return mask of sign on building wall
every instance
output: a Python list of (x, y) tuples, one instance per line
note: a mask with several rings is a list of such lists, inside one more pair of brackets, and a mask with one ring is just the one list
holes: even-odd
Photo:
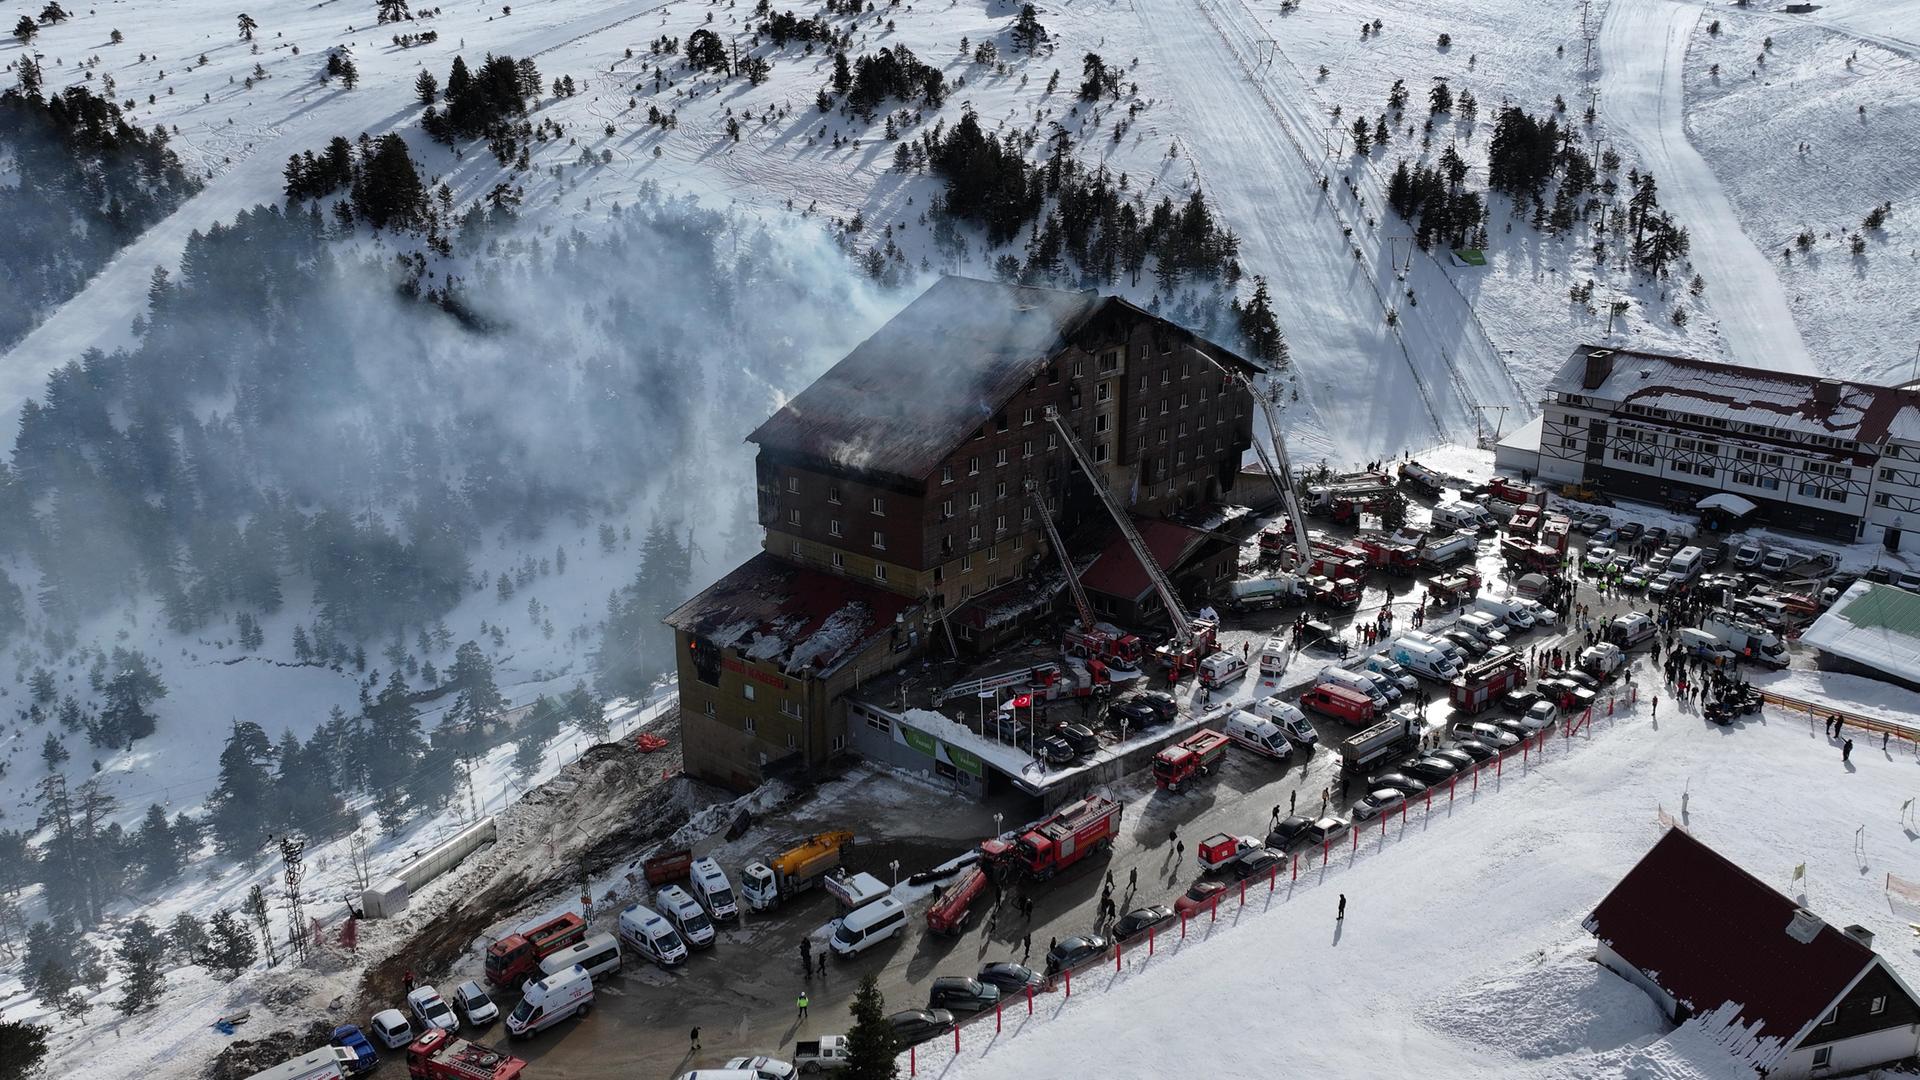
[(892, 725), (895, 741), (908, 746), (920, 753), (979, 779), (984, 779), (984, 765), (979, 757), (965, 750), (950, 745), (929, 734), (895, 721)]

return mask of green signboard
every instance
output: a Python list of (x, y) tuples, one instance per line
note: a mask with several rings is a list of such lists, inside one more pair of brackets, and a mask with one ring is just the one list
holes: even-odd
[(945, 754), (951, 764), (956, 768), (977, 778), (984, 778), (983, 765), (980, 759), (969, 752), (948, 744), (944, 744)]
[(938, 757), (937, 751), (938, 741), (932, 736), (903, 724), (896, 724), (896, 730), (900, 732), (908, 745), (918, 751), (931, 757)]

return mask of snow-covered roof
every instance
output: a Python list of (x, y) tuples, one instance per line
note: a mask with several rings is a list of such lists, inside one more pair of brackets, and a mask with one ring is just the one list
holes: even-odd
[[(1720, 420), (1730, 424), (1749, 424), (1796, 435), (1813, 435), (1877, 445), (1890, 436), (1902, 439), (1920, 438), (1920, 391), (1822, 378), (1818, 376), (1583, 344), (1572, 352), (1549, 387), (1555, 393), (1577, 395), (1691, 417)], [(1821, 402), (1823, 392), (1832, 398)]]
[(1704, 511), (1718, 509), (1737, 516), (1743, 517), (1754, 513), (1758, 509), (1753, 502), (1742, 497), (1731, 493), (1721, 492), (1703, 498), (1696, 505), (1696, 509)]
[(1861, 580), (1851, 587), (1801, 635), (1801, 640), (1824, 652), (1888, 674), (1907, 682), (1920, 683), (1920, 596), (1891, 586)]
[(1802, 911), (1799, 905), (1680, 828), (1670, 828), (1595, 909), (1584, 924), (1601, 942), (1696, 1015), (1715, 1014), (1717, 1029), (1740, 1042), (1742, 1055), (1759, 1069), (1768, 1068), (1790, 1049), (1800, 1033), (1820, 1018), (1877, 956), (1866, 944)]
[(870, 642), (893, 629), (896, 617), (915, 604), (911, 599), (843, 577), (789, 563), (763, 551), (667, 615), (664, 622), (721, 648), (735, 648), (748, 660), (777, 663), (787, 674), (826, 676), (863, 651)]

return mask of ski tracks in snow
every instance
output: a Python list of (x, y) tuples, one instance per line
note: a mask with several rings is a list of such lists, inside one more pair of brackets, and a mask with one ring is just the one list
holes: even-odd
[(1683, 69), (1690, 35), (1703, 9), (1671, 0), (1612, 0), (1603, 21), (1599, 47), (1600, 109), (1620, 136), (1637, 148), (1642, 164), (1654, 174), (1659, 201), (1689, 231), (1691, 261), (1707, 283), (1707, 293), (1733, 357), (1751, 366), (1807, 373), (1818, 371), (1788, 307), (1786, 295), (1771, 264), (1742, 229), (1734, 209), (1711, 166), (1690, 143), (1685, 128)]

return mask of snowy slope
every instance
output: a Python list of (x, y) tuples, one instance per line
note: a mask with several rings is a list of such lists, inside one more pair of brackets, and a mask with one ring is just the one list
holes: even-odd
[[(1591, 739), (1555, 740), (1542, 764), (1508, 763), (1508, 775), (1447, 807), (1442, 799), (1386, 826), (1369, 825), (1357, 845), (1276, 890), (1250, 889), (1244, 909), (1229, 898), (1216, 922), (1191, 925), (1187, 942), (1165, 933), (1152, 959), (1134, 949), (1120, 974), (1096, 966), (1075, 979), (1072, 999), (1043, 998), (1032, 1021), (1012, 1010), (997, 1040), (990, 1024), (968, 1030), (958, 1059), (940, 1042), (920, 1048), (919, 1069), (952, 1079), (1080, 1075), (1095, 1061), (1102, 1076), (1265, 1076), (1281, 1061), (1289, 1074), (1339, 1076), (1643, 1077), (1652, 1080), (1728, 1080), (1752, 1074), (1692, 1025), (1669, 1033), (1643, 993), (1586, 961), (1593, 946), (1579, 922), (1657, 837), (1661, 812), (1783, 892), (1804, 889), (1806, 906), (1835, 926), (1858, 922), (1879, 934), (1889, 961), (1911, 980), (1914, 959), (1898, 945), (1919, 913), (1883, 893), (1884, 876), (1916, 874), (1900, 812), (1920, 767), (1910, 743), (1883, 752), (1862, 740), (1848, 769), (1808, 717), (1768, 709), (1763, 719), (1723, 730), (1668, 702), (1650, 719), (1643, 672), (1640, 710), (1596, 723)], [(1911, 713), (1911, 696), (1865, 679), (1794, 672), (1781, 681), (1787, 692), (1860, 702), (1877, 712)], [(1804, 860), (1808, 877), (1790, 890), (1789, 871)], [(1349, 901), (1344, 922), (1333, 918), (1341, 894)], [(1221, 1037), (1226, 1032), (1263, 1032), (1267, 1037)]]

